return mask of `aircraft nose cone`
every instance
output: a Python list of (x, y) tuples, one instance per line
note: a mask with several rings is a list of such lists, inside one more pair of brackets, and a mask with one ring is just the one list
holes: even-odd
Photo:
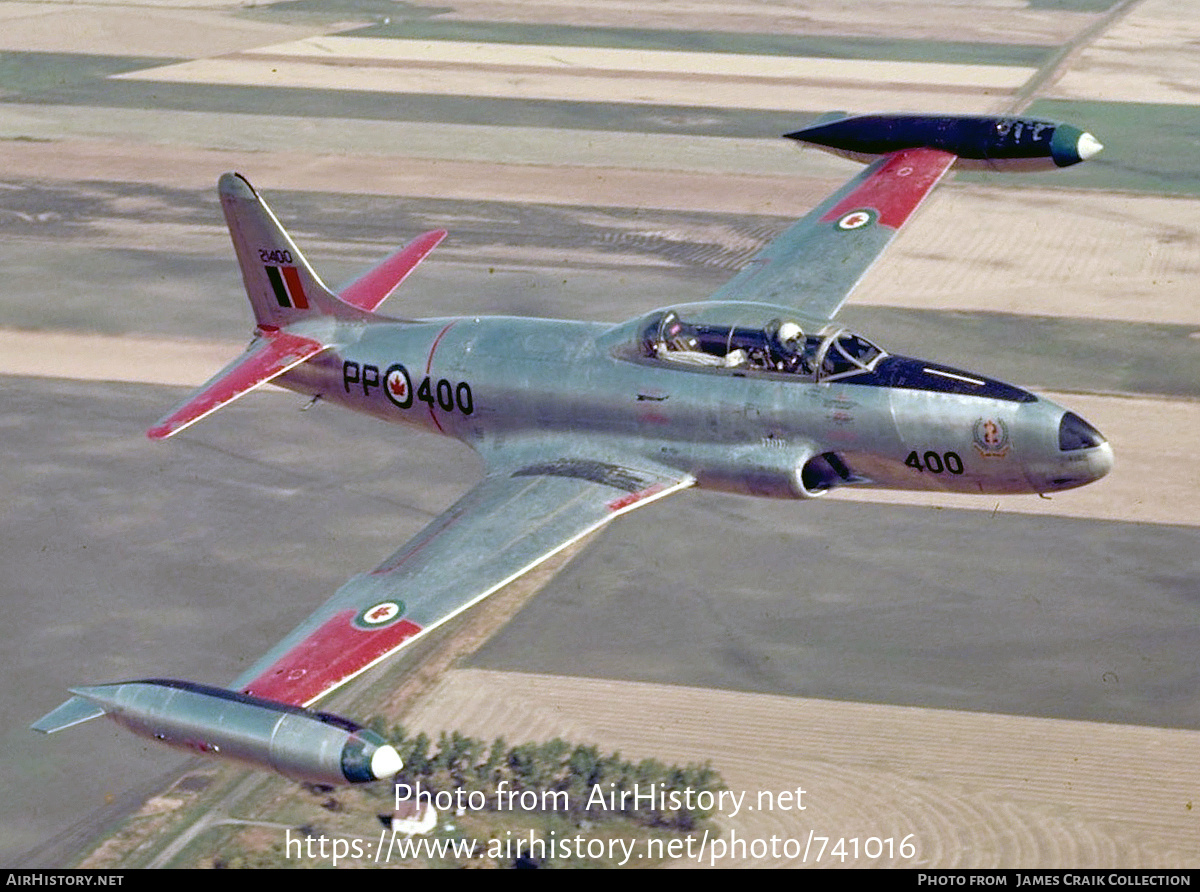
[(1114, 461), (1112, 446), (1108, 442), (1104, 442), (1089, 458), (1089, 462), (1093, 475), (1093, 480), (1098, 480), (1107, 475), (1112, 469)]
[(1050, 143), (1050, 154), (1056, 166), (1061, 167), (1071, 166), (1090, 159), (1102, 150), (1103, 146), (1095, 136), (1070, 125), (1061, 124), (1056, 127)]
[(1078, 487), (1099, 480), (1111, 471), (1113, 464), (1113, 454), (1112, 447), (1097, 429), (1075, 413), (1067, 411), (1062, 414), (1058, 427), (1058, 468), (1052, 476), (1050, 481), (1052, 488), (1061, 489)]
[(403, 761), (395, 748), (390, 745), (385, 745), (378, 748), (371, 757), (370, 768), (371, 772), (376, 779), (384, 779), (393, 776), (403, 768)]
[(1067, 411), (1063, 413), (1060, 419), (1058, 431), (1058, 444), (1061, 452), (1072, 452), (1094, 448), (1107, 444), (1106, 439), (1097, 429), (1075, 413)]
[(1103, 148), (1103, 144), (1091, 134), (1085, 131), (1079, 138), (1076, 145), (1076, 153), (1081, 161), (1086, 161), (1098, 154)]
[(1083, 455), (1082, 459), (1076, 458), (1070, 462), (1069, 471), (1072, 481), (1064, 488), (1073, 488), (1079, 486), (1084, 486), (1097, 481), (1109, 474), (1113, 467), (1114, 459), (1112, 447), (1108, 442), (1103, 442), (1098, 446), (1092, 447)]

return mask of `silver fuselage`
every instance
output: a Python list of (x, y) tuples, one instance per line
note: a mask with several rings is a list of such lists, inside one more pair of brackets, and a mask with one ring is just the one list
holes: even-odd
[[(606, 442), (693, 476), (699, 486), (756, 495), (797, 498), (818, 495), (837, 485), (992, 494), (1045, 493), (1083, 485), (1105, 475), (1112, 465), (1111, 447), (1098, 436), (1095, 445), (1065, 450), (1059, 443), (1066, 410), (1045, 398), (982, 377), (903, 359), (918, 379), (897, 387), (880, 383), (879, 375), (823, 381), (763, 371), (682, 365), (648, 356), (638, 349), (639, 320), (618, 325), (509, 317), (465, 318), (369, 325), (340, 335), (344, 346), (290, 371), (280, 384), (392, 422), (403, 422), (459, 439), (485, 454), (493, 447), (512, 446), (528, 434), (585, 439), (592, 453)], [(961, 390), (1004, 393), (1005, 398), (936, 389), (957, 380)]]

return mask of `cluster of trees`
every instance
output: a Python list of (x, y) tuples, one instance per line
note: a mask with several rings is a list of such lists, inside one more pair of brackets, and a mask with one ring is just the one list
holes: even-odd
[[(716, 796), (697, 797), (702, 790), (714, 794), (725, 787), (720, 775), (708, 764), (668, 765), (650, 758), (635, 763), (621, 758), (620, 753), (602, 754), (598, 747), (569, 743), (559, 738), (542, 743), (509, 744), (501, 737), (490, 743), (455, 732), (441, 734), (435, 744), (424, 732), (410, 737), (400, 725), (387, 730), (376, 728), (395, 746), (405, 764), (395, 781), (433, 792), (480, 792), (487, 808), (511, 810), (533, 802), (544, 803), (544, 809), (564, 813), (577, 820), (598, 820), (619, 815), (647, 825), (689, 831), (712, 812), (699, 807), (697, 800), (708, 801)], [(497, 796), (503, 780), (516, 797), (501, 801)]]

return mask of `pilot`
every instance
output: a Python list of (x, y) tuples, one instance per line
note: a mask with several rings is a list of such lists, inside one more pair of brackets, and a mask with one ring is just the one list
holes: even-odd
[(770, 326), (775, 331), (769, 332), (772, 350), (776, 357), (776, 369), (780, 371), (795, 372), (801, 369), (804, 349), (806, 345), (806, 337), (800, 325), (793, 321), (789, 320), (775, 323)]
[(700, 350), (697, 339), (684, 325), (676, 313), (672, 312), (663, 318), (660, 329), (662, 341), (669, 350), (676, 351), (692, 352)]
[(747, 367), (750, 363), (750, 356), (747, 350), (739, 347), (732, 350), (726, 354), (723, 360), (724, 367), (729, 368), (742, 368)]

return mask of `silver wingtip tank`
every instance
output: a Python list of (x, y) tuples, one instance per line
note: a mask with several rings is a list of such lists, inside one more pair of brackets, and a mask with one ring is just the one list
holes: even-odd
[(186, 750), (271, 770), (297, 781), (335, 786), (370, 782), (390, 778), (404, 766), (398, 752), (379, 735), (347, 719), (210, 686), (165, 679), (150, 679), (74, 688), (74, 697), (35, 723), (34, 729), (50, 733), (105, 714), (135, 733)]

